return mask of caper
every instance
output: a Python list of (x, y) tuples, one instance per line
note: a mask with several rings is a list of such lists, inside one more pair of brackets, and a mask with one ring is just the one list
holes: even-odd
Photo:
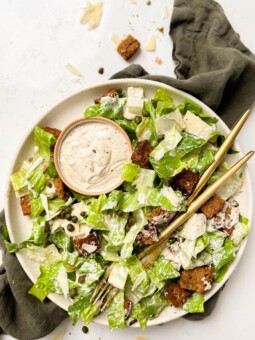
[(136, 124), (140, 124), (142, 120), (141, 116), (135, 116), (134, 120)]
[(70, 220), (71, 220), (71, 214), (70, 213), (66, 213), (65, 215), (65, 219)]
[(160, 134), (159, 136), (158, 134), (158, 142), (160, 142), (164, 140), (165, 136), (164, 134)]
[(70, 213), (72, 211), (72, 207), (70, 206), (69, 206), (64, 209), (65, 213)]
[(52, 183), (50, 181), (48, 184), (49, 189), (50, 188), (52, 188)]
[(71, 220), (73, 223), (77, 223), (78, 222), (78, 218), (76, 216), (72, 216), (71, 219)]
[(157, 100), (152, 99), (151, 102), (155, 109), (157, 106), (157, 102), (158, 104)]
[(82, 328), (82, 332), (86, 334), (86, 332), (87, 334), (89, 330), (87, 326), (83, 326)]
[(144, 117), (149, 117), (150, 115), (150, 113), (145, 109), (143, 109), (142, 114)]
[(128, 225), (131, 226), (135, 224), (135, 220), (133, 216), (130, 216), (128, 220)]
[(61, 211), (59, 215), (60, 218), (63, 219), (64, 219), (66, 215), (65, 211)]
[(80, 216), (85, 217), (83, 218), (87, 217), (87, 212), (86, 211), (82, 211), (80, 214)]
[(124, 215), (124, 212), (121, 210), (118, 210), (117, 214), (120, 218), (121, 217)]
[(77, 289), (76, 288), (72, 288), (69, 290), (69, 294), (70, 298), (74, 299), (73, 298), (77, 295)]
[(68, 224), (67, 226), (67, 230), (70, 232), (74, 231), (75, 229), (75, 228), (72, 224)]
[(81, 275), (83, 276), (79, 276), (78, 281), (81, 285), (82, 284), (85, 282), (85, 275)]

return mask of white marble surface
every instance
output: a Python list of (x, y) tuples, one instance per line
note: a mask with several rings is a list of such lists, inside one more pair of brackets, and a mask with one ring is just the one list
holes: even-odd
[[(173, 1), (161, 0), (152, 0), (152, 6), (146, 6), (146, 0), (138, 0), (136, 5), (127, 0), (104, 0), (102, 21), (97, 29), (88, 32), (86, 27), (81, 25), (79, 21), (86, 3), (84, 0), (43, 0), (1, 0), (0, 21), (0, 41), (1, 45), (0, 62), (0, 153), (1, 164), (0, 181), (0, 208), (4, 208), (4, 191), (12, 156), (29, 126), (33, 125), (38, 116), (63, 98), (89, 85), (103, 81), (129, 64), (120, 58), (111, 39), (112, 32), (121, 38), (130, 33), (139, 39), (144, 47), (151, 33), (157, 37), (155, 52), (147, 52), (143, 49), (131, 62), (140, 64), (150, 73), (174, 76), (174, 64), (171, 57), (172, 45), (168, 35), (169, 24)], [(254, 339), (254, 314), (255, 296), (254, 291), (255, 271), (254, 266), (255, 258), (254, 245), (255, 231), (253, 227), (249, 237), (249, 241), (241, 262), (228, 283), (212, 315), (201, 322), (192, 322), (182, 319), (161, 326), (151, 327), (143, 331), (136, 329), (128, 329), (110, 332), (106, 327), (94, 324), (89, 325), (89, 334), (83, 334), (81, 321), (73, 328), (69, 320), (64, 321), (55, 331), (43, 339), (64, 339), (115, 340), (119, 339), (128, 340), (135, 339), (139, 334), (151, 339), (195, 339), (204, 337), (208, 340), (215, 339)], [(255, 5), (254, 0), (219, 0), (234, 28), (239, 33), (244, 44), (255, 53), (254, 24)], [(237, 140), (245, 152), (255, 148), (254, 128), (255, 124), (255, 110)], [(68, 62), (79, 68), (82, 77), (75, 77), (64, 68)], [(255, 158), (249, 162), (254, 188)], [(165, 6), (170, 10), (168, 18), (162, 19)], [(164, 35), (156, 30), (162, 26), (166, 29)], [(155, 57), (160, 57), (163, 62), (160, 66), (155, 61)], [(99, 67), (104, 67), (105, 71), (101, 76), (97, 71)], [(8, 336), (2, 336), (3, 340), (12, 339)]]

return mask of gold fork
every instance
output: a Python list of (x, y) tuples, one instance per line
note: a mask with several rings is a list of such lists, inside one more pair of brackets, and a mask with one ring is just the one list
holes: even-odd
[[(253, 155), (255, 151), (251, 151), (233, 166), (220, 178), (210, 186), (194, 201), (194, 200), (205, 185), (212, 174), (218, 166), (233, 143), (235, 139), (248, 117), (251, 111), (247, 110), (225, 140), (215, 155), (215, 160), (211, 165), (204, 173), (197, 184), (193, 194), (189, 197), (188, 202), (189, 206), (186, 212), (178, 216), (160, 235), (158, 242), (148, 247), (142, 252), (138, 256), (141, 262), (146, 269), (151, 267), (164, 248), (171, 234), (194, 214), (202, 205), (208, 201), (224, 182), (242, 167)], [(107, 269), (103, 277), (96, 288), (91, 298), (91, 303), (98, 305), (98, 310), (103, 311), (118, 292), (118, 288), (112, 286), (107, 280), (113, 268), (114, 264), (111, 264)]]

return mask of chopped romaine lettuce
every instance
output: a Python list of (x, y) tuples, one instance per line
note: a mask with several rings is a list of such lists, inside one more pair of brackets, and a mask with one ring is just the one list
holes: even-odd
[(197, 292), (194, 292), (190, 298), (184, 303), (183, 308), (186, 312), (191, 313), (203, 313), (204, 311), (204, 295)]
[(106, 311), (107, 313), (108, 323), (110, 327), (111, 331), (112, 330), (119, 328), (124, 328), (125, 326), (125, 319), (124, 300), (124, 293), (123, 291), (119, 291), (118, 293), (108, 306)]

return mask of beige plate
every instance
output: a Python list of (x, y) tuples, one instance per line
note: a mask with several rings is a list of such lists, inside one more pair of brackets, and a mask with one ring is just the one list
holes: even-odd
[[(29, 158), (33, 152), (33, 130), (35, 125), (48, 126), (62, 129), (75, 119), (83, 117), (83, 113), (85, 108), (93, 103), (94, 98), (99, 98), (110, 88), (116, 87), (125, 89), (129, 86), (139, 86), (143, 87), (146, 98), (152, 98), (157, 88), (160, 87), (168, 89), (174, 98), (176, 103), (181, 103), (185, 98), (190, 99), (197, 103), (202, 107), (204, 112), (209, 115), (218, 118), (216, 114), (204, 104), (192, 96), (184, 92), (158, 82), (136, 79), (122, 79), (120, 80), (113, 80), (97, 85), (89, 87), (71, 96), (59, 103), (45, 114), (30, 127), (24, 139), (20, 144), (20, 147), (11, 164), (10, 168), (9, 175), (18, 170), (22, 161)], [(7, 225), (11, 241), (20, 242), (28, 238), (32, 229), (32, 225), (30, 220), (22, 215), (18, 202), (8, 180), (7, 185), (5, 208)], [(238, 200), (242, 214), (251, 220), (252, 214), (252, 187), (249, 173), (247, 167), (244, 168), (244, 179), (243, 190), (238, 196)], [(148, 325), (155, 325), (164, 323), (173, 320), (186, 314), (181, 308), (167, 307), (162, 312), (155, 320), (148, 321)], [(17, 254), (18, 259), (30, 279), (34, 282), (39, 274), (39, 265), (26, 256), (26, 250)], [(214, 284), (212, 289), (204, 296), (206, 300), (216, 293), (224, 284), (228, 279), (237, 265), (243, 253), (246, 243), (245, 239), (238, 253), (230, 267), (222, 282)], [(67, 309), (71, 301), (67, 300), (62, 296), (56, 294), (52, 294), (48, 297), (62, 308)], [(96, 323), (107, 325), (107, 319), (104, 313), (94, 319)], [(218, 127), (225, 135), (229, 133), (227, 126), (219, 119)], [(231, 155), (230, 165), (234, 163), (241, 158), (242, 153)], [(234, 149), (241, 150), (235, 143)], [(136, 323), (133, 327), (139, 327)], [(249, 279), (244, 277), (245, 280)]]

